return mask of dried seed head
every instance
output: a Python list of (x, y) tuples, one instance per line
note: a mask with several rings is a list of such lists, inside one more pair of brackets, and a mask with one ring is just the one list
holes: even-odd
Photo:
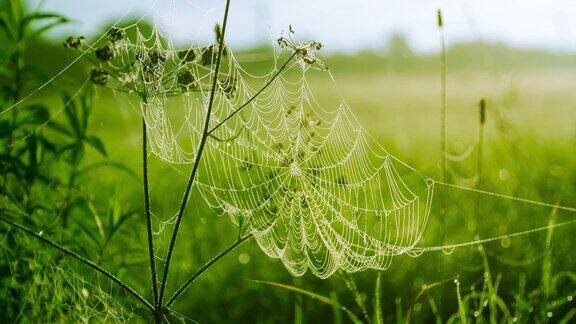
[(71, 37), (66, 38), (65, 42), (64, 43), (64, 47), (67, 48), (79, 49), (84, 43), (84, 39), (86, 39), (82, 36), (76, 37), (69, 36)]
[(97, 49), (95, 52), (96, 57), (100, 60), (105, 62), (110, 61), (113, 57), (114, 59), (114, 53), (110, 44), (107, 44), (102, 47)]
[(123, 39), (126, 35), (124, 30), (120, 28), (116, 27), (112, 27), (108, 32), (107, 35), (109, 39), (113, 42), (115, 42)]
[(303, 57), (303, 61), (308, 64), (311, 65), (315, 63), (316, 61), (316, 59), (310, 56), (307, 55)]
[(214, 31), (217, 44), (218, 42), (219, 44), (222, 38), (222, 31), (221, 27), (217, 22), (214, 27)]
[(110, 78), (110, 76), (108, 72), (102, 69), (97, 68), (93, 68), (90, 74), (90, 78), (91, 82), (97, 85), (102, 86), (106, 85)]
[(481, 98), (479, 102), (480, 123), (482, 125), (484, 125), (486, 120), (486, 102), (485, 98)]
[(149, 60), (153, 65), (157, 65), (166, 61), (166, 56), (163, 54), (159, 52), (154, 50), (155, 51), (151, 51), (148, 55)]
[(201, 64), (206, 66), (211, 64), (214, 50), (214, 46), (212, 45), (211, 45), (204, 48), (203, 47), (201, 58)]
[(189, 63), (194, 61), (196, 58), (196, 54), (194, 50), (195, 49), (189, 48), (191, 49), (179, 51), (177, 54), (179, 58), (180, 59), (185, 62)]
[(187, 87), (194, 86), (195, 84), (196, 79), (192, 71), (188, 70), (184, 70), (180, 72), (179, 72), (177, 76), (177, 81), (180, 86)]
[(277, 41), (278, 45), (282, 48), (287, 47), (289, 44), (285, 37), (281, 37), (277, 39)]
[(253, 166), (253, 164), (247, 159), (246, 159), (241, 162), (241, 167), (240, 165), (241, 170), (246, 172), (251, 170)]
[(443, 22), (442, 13), (440, 9), (438, 9), (437, 12), (437, 26), (439, 27), (443, 27)]

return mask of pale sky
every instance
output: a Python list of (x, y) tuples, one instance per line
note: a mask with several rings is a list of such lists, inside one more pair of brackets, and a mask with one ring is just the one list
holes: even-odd
[[(479, 40), (500, 41), (516, 46), (545, 48), (550, 50), (576, 52), (576, 0), (322, 0), (232, 0), (229, 22), (228, 42), (237, 47), (256, 44), (276, 37), (291, 24), (296, 31), (299, 38), (317, 40), (323, 42), (327, 51), (352, 51), (368, 48), (381, 48), (386, 38), (397, 32), (404, 34), (415, 49), (422, 52), (436, 51), (438, 47), (438, 35), (436, 27), (436, 9), (441, 8), (444, 13), (446, 38), (448, 43)], [(104, 22), (112, 21), (127, 12), (130, 17), (140, 17), (146, 13), (160, 23), (176, 42), (212, 38), (211, 30), (214, 23), (221, 20), (224, 7), (224, 0), (44, 0), (43, 8), (63, 13), (79, 22), (61, 33), (89, 35), (97, 30)]]

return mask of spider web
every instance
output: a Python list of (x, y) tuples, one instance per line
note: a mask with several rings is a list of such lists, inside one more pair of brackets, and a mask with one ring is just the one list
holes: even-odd
[[(279, 64), (287, 59), (278, 47), (274, 53), (276, 65), (268, 75), (255, 76), (243, 69), (231, 51), (227, 50), (217, 84), (210, 128), (216, 128), (207, 144), (201, 163), (201, 171), (196, 182), (199, 192), (212, 209), (227, 215), (245, 232), (251, 232), (266, 255), (280, 259), (293, 275), (302, 275), (309, 269), (317, 276), (326, 278), (339, 269), (351, 272), (367, 269), (387, 269), (395, 255), (410, 253), (422, 235), (429, 215), (433, 192), (433, 182), (415, 172), (390, 154), (367, 134), (344, 102), (332, 109), (323, 108), (314, 97), (306, 76), (309, 72), (318, 70), (309, 57), (296, 59), (280, 72)], [(183, 147), (195, 147), (202, 133), (210, 94), (209, 83), (215, 54), (211, 47), (189, 48), (185, 54), (164, 43), (157, 34), (147, 37), (138, 32), (135, 46), (128, 41), (117, 43), (114, 47), (123, 71), (135, 55), (142, 62), (166, 58), (151, 70), (137, 61), (130, 75), (121, 76), (121, 86), (134, 83), (138, 93), (142, 93), (141, 110), (149, 133), (152, 152), (168, 163), (191, 163), (194, 158), (194, 150), (188, 151)], [(167, 115), (172, 94), (183, 95), (180, 103), (182, 126), (174, 127)], [(253, 85), (276, 74), (281, 73), (261, 92)], [(183, 89), (183, 74), (194, 82)], [(228, 119), (242, 104), (250, 102), (241, 112)], [(196, 61), (208, 59), (206, 67)]]
[[(349, 272), (388, 268), (395, 256), (405, 254), (417, 256), (424, 252), (480, 244), (500, 237), (445, 246), (417, 246), (428, 223), (435, 185), (439, 184), (466, 190), (470, 189), (436, 181), (423, 175), (386, 151), (359, 123), (345, 101), (332, 108), (323, 107), (315, 98), (307, 78), (311, 73), (322, 73), (322, 65), (315, 56), (313, 43), (295, 43), (289, 36), (290, 46), (274, 48), (274, 66), (268, 74), (254, 75), (244, 69), (230, 49), (226, 49), (218, 79), (208, 129), (215, 129), (206, 146), (195, 187), (208, 205), (215, 211), (227, 216), (245, 233), (251, 233), (266, 255), (281, 260), (291, 274), (302, 275), (308, 270), (324, 279), (339, 269)], [(215, 45), (178, 49), (158, 30), (146, 35), (134, 24), (121, 30), (136, 30), (136, 42), (125, 38), (114, 42), (111, 49), (115, 58), (106, 65), (123, 72), (109, 86), (113, 89), (140, 96), (139, 109), (146, 124), (152, 153), (170, 164), (189, 164), (193, 162), (206, 118), (216, 56)], [(299, 56), (280, 72), (281, 67), (294, 47), (309, 49), (310, 56)], [(485, 192), (477, 192), (537, 205), (543, 203)], [(158, 236), (165, 234), (165, 227), (174, 221), (155, 217), (161, 221)], [(550, 228), (543, 227), (508, 235), (522, 235)], [(544, 204), (548, 207), (574, 212), (575, 208)], [(272, 79), (271, 84), (260, 93), (260, 85)], [(235, 110), (248, 102), (247, 106), (237, 115)], [(575, 221), (570, 221), (553, 226), (566, 225)]]

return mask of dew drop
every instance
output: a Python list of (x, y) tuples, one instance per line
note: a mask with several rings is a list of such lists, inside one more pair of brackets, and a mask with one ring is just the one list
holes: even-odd
[(422, 308), (422, 307), (421, 303), (416, 303), (413, 308), (414, 308), (415, 313), (416, 312), (419, 312)]
[(498, 175), (501, 181), (505, 181), (508, 180), (509, 176), (509, 174), (508, 170), (504, 169), (502, 169), (500, 170)]
[(567, 299), (569, 302), (573, 300), (573, 298), (570, 294), (567, 298)]
[(480, 314), (479, 311), (474, 311), (473, 315), (475, 316), (473, 317), (479, 317)]
[(453, 246), (449, 247), (444, 247), (443, 246), (442, 251), (445, 255), (449, 255), (453, 253), (455, 249), (455, 247)]
[(552, 312), (548, 312), (547, 315), (550, 319), (553, 315), (553, 313)]
[(506, 236), (502, 238), (500, 243), (503, 248), (508, 248), (510, 246), (511, 242), (510, 238), (507, 236)]
[(242, 253), (238, 256), (238, 260), (240, 264), (248, 264), (250, 261), (250, 255), (246, 253)]

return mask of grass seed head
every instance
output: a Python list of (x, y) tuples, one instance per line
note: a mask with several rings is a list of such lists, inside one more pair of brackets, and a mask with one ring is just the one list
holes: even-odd
[(196, 54), (195, 50), (191, 48), (191, 49), (179, 51), (177, 54), (178, 56), (178, 58), (187, 63), (189, 63), (193, 62), (196, 58)]
[(485, 98), (481, 98), (479, 102), (480, 121), (480, 124), (483, 125), (485, 124), (486, 118), (486, 102)]
[(437, 12), (437, 26), (441, 28), (442, 26), (443, 28), (443, 20), (442, 13), (440, 9), (438, 9)]
[(98, 68), (93, 68), (90, 74), (90, 78), (91, 82), (97, 85), (101, 86), (105, 86), (109, 80), (110, 76), (108, 72), (102, 69)]
[(110, 60), (114, 58), (114, 53), (110, 44), (106, 44), (95, 51), (95, 54), (98, 59), (104, 62), (110, 61)]
[(177, 77), (177, 81), (180, 86), (186, 87), (190, 87), (195, 85), (196, 79), (194, 75), (191, 70), (186, 69), (178, 73)]
[(83, 36), (75, 37), (69, 36), (71, 37), (66, 38), (64, 45), (65, 48), (79, 49), (84, 43), (85, 38)]
[(107, 35), (110, 40), (110, 41), (115, 42), (123, 39), (126, 35), (124, 30), (120, 28), (114, 27), (108, 31)]

